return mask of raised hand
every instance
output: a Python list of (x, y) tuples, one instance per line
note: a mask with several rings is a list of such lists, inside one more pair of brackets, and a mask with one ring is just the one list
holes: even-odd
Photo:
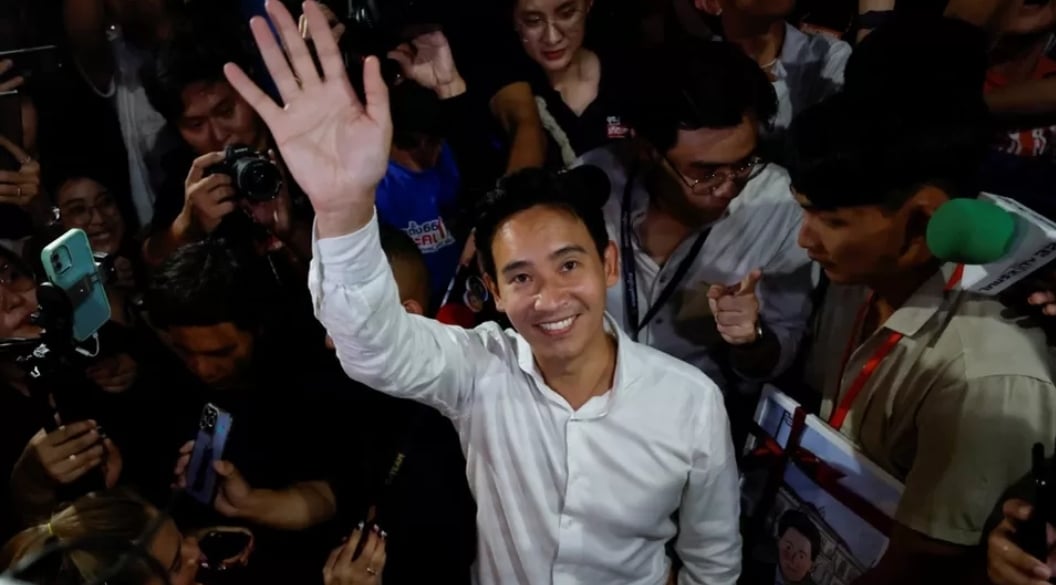
[(316, 212), (317, 232), (320, 238), (334, 237), (353, 232), (369, 222), (373, 214), (374, 190), (387, 168), (392, 131), (387, 90), (377, 57), (367, 57), (363, 67), (365, 104), (360, 102), (346, 75), (343, 60), (329, 29), (326, 17), (314, 1), (305, 1), (304, 11), (322, 69), (320, 76), (295, 21), (280, 1), (269, 0), (265, 7), (289, 52), (289, 63), (265, 19), (254, 17), (249, 23), (263, 59), (285, 105), (282, 109), (269, 97), (236, 65), (228, 64), (224, 71), (231, 84), (258, 113), (270, 130), (290, 172), (309, 197)]
[(466, 91), (466, 85), (456, 67), (448, 41), (442, 32), (438, 31), (420, 35), (408, 43), (404, 43), (388, 53), (388, 57), (399, 63), (405, 77), (428, 89), (434, 90), (441, 99), (454, 97)]

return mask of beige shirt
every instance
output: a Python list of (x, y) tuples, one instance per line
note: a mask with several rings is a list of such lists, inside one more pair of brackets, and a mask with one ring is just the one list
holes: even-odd
[(1050, 452), (1056, 433), (1056, 393), (1044, 334), (1028, 320), (1004, 318), (1005, 307), (993, 299), (957, 290), (943, 292), (954, 266), (947, 265), (921, 288), (851, 355), (840, 382), (840, 366), (860, 308), (868, 296), (865, 287), (831, 285), (813, 335), (816, 340), (808, 363), (807, 380), (823, 392), (822, 418), (827, 419), (867, 362), (894, 331), (904, 336), (877, 368), (854, 401), (841, 431), (876, 463), (906, 484), (895, 518), (901, 524), (936, 539), (961, 545), (978, 544), (986, 518), (1004, 489), (1030, 470), (1032, 444), (1042, 442)]

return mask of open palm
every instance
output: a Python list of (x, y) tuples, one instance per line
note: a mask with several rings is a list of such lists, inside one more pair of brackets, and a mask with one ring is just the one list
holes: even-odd
[(402, 44), (387, 55), (399, 63), (405, 76), (428, 89), (434, 90), (454, 83), (460, 76), (457, 70), (449, 44), (443, 32), (437, 31), (420, 35), (411, 42)]
[[(322, 68), (321, 77), (296, 24), (281, 1), (268, 0), (267, 10), (289, 53), (289, 62), (264, 19), (256, 16), (251, 22), (252, 32), (285, 106), (281, 108), (268, 96), (236, 65), (228, 64), (224, 71), (233, 86), (259, 114), (269, 129), (293, 177), (310, 198), (320, 222), (320, 237), (332, 236), (354, 230), (370, 220), (374, 201), (374, 189), (386, 171), (392, 132), (387, 90), (376, 58), (368, 58), (364, 64), (365, 104), (361, 103), (347, 78), (343, 61), (329, 30), (327, 20), (316, 3), (308, 0), (304, 10)], [(324, 220), (339, 227), (323, 234)]]

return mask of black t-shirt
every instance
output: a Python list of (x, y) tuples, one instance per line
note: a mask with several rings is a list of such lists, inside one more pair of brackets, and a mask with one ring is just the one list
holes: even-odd
[[(547, 111), (567, 137), (569, 144), (577, 157), (585, 153), (614, 141), (627, 140), (630, 136), (628, 113), (632, 86), (626, 74), (627, 68), (621, 59), (611, 54), (599, 54), (601, 73), (596, 97), (579, 116), (565, 104), (559, 92), (552, 87), (541, 69), (536, 65), (532, 78), (533, 93), (545, 100)], [(553, 133), (548, 130), (548, 143), (547, 164), (564, 168), (560, 147)]]

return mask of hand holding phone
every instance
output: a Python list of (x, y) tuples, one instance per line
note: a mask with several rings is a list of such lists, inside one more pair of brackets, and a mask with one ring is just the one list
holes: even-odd
[(217, 495), (218, 475), (216, 471), (217, 463), (221, 461), (233, 420), (229, 413), (212, 404), (206, 404), (200, 417), (198, 434), (195, 441), (181, 449), (181, 457), (177, 464), (178, 485), (199, 502), (208, 506), (213, 506)]
[(64, 291), (73, 308), (73, 336), (76, 341), (83, 342), (91, 336), (110, 319), (110, 307), (101, 276), (96, 265), (87, 235), (82, 229), (72, 229), (42, 249), (41, 260), (49, 280)]

